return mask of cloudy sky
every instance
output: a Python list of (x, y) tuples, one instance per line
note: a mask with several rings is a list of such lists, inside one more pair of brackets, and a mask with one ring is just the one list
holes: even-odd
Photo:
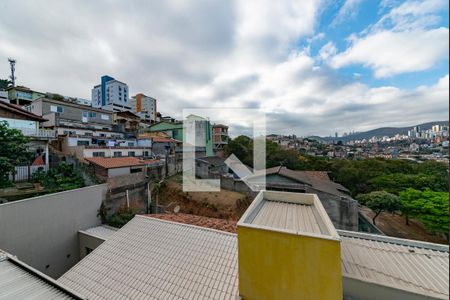
[[(69, 96), (90, 98), (91, 89), (105, 73), (129, 84), (131, 94), (142, 92), (159, 99), (158, 109), (164, 115), (182, 117), (182, 108), (253, 108), (266, 112), (268, 132), (275, 133), (305, 135), (329, 135), (354, 130), (360, 131), (383, 126), (407, 126), (432, 120), (447, 120), (449, 107), (448, 48), (448, 0), (401, 1), (389, 0), (309, 0), (265, 0), (225, 1), (221, 0), (119, 1), (55, 1), (33, 0), (26, 1), (4, 0), (0, 2), (0, 79), (9, 76), (8, 56), (17, 59), (17, 83), (37, 90), (55, 92)], [(237, 134), (242, 128), (236, 126), (233, 133)]]

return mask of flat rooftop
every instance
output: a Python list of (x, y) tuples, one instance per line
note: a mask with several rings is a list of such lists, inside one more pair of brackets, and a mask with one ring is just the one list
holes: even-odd
[(249, 227), (298, 235), (303, 235), (329, 239), (340, 240), (339, 236), (336, 231), (316, 194), (291, 193), (283, 192), (283, 193), (272, 191), (263, 191), (257, 196), (238, 223), (238, 226)]

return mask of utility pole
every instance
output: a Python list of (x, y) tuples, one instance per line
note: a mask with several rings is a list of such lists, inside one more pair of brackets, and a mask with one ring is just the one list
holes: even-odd
[(11, 73), (10, 78), (12, 85), (12, 87), (15, 87), (15, 78), (16, 80), (15, 73), (15, 68), (16, 60), (12, 58), (8, 58), (9, 64), (10, 62)]

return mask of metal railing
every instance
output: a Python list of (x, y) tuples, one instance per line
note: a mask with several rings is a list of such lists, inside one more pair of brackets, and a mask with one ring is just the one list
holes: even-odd
[(23, 133), (23, 135), (30, 137), (49, 138), (55, 138), (56, 136), (56, 132), (55, 130), (43, 129), (23, 128), (15, 128), (19, 130)]

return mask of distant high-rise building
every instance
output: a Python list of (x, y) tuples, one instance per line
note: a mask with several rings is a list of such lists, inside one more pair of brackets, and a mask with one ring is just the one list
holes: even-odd
[(130, 111), (131, 109), (129, 98), (129, 92), (128, 85), (113, 78), (106, 75), (101, 77), (101, 84), (95, 86), (92, 90), (92, 107), (100, 108), (111, 111)]
[(335, 138), (338, 138), (338, 132), (335, 132)]
[(130, 105), (134, 113), (135, 113), (147, 122), (153, 123), (157, 121), (157, 99), (153, 98), (140, 93), (130, 98)]
[(438, 125), (434, 125), (432, 126), (432, 130), (433, 132), (437, 132), (441, 131), (441, 126), (437, 124)]

